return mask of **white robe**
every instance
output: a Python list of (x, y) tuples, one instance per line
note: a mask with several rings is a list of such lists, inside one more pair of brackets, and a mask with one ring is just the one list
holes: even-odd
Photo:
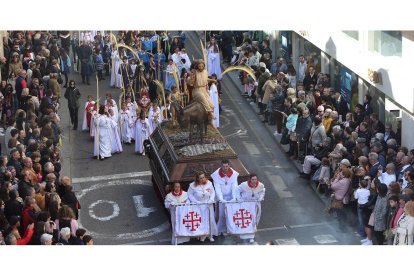
[[(116, 101), (114, 99), (110, 99), (112, 100), (112, 105), (111, 109), (113, 110), (115, 118), (115, 121), (118, 121), (119, 119), (119, 112)], [(107, 105), (107, 101), (109, 100), (105, 100), (105, 106)]]
[(120, 88), (122, 84), (121, 78), (121, 74), (119, 74), (120, 61), (117, 50), (114, 50), (111, 55), (112, 63), (111, 75), (110, 86), (113, 87)]
[[(111, 157), (112, 147), (111, 135), (112, 129), (112, 119), (104, 115), (98, 117), (95, 121), (95, 126), (99, 126), (99, 135), (95, 135), (94, 144), (94, 156), (97, 156), (98, 154), (102, 157)], [(99, 152), (98, 149), (98, 138), (99, 140)]]
[(227, 232), (226, 219), (224, 209), (225, 205), (221, 202), (230, 201), (236, 201), (236, 193), (238, 184), (237, 180), (239, 173), (232, 169), (232, 174), (229, 178), (226, 174), (223, 178), (220, 174), (220, 169), (218, 169), (210, 175), (213, 180), (216, 196), (216, 201), (218, 201), (216, 212), (218, 208), (218, 223), (217, 221), (218, 234), (225, 233)]
[(219, 127), (219, 97), (217, 89), (217, 86), (214, 84), (212, 84), (209, 91), (210, 97), (214, 105), (214, 114), (216, 117), (215, 121), (214, 119), (213, 122), (213, 123), (215, 127)]
[(128, 102), (127, 107), (130, 112), (131, 119), (133, 123), (131, 128), (132, 138), (135, 140), (135, 122), (137, 119), (137, 114), (136, 112), (137, 108), (137, 104), (135, 103), (129, 103)]
[(121, 110), (119, 114), (120, 118), (121, 126), (121, 132), (122, 142), (129, 143), (131, 142), (131, 139), (133, 134), (131, 130), (131, 125), (132, 127), (133, 122), (130, 115), (130, 111), (128, 110)]
[[(215, 195), (215, 191), (213, 186), (211, 182), (209, 181), (204, 185), (197, 185), (197, 187), (193, 181), (189, 186), (188, 191), (188, 195), (190, 202), (195, 203), (214, 203)], [(210, 239), (214, 236), (218, 235), (217, 225), (215, 219), (213, 204), (209, 204), (210, 224)]]
[(185, 65), (184, 63), (184, 67), (187, 71), (188, 72), (190, 71), (191, 65), (192, 64), (189, 57), (187, 53), (182, 53), (181, 51), (181, 58), (186, 60)]
[(144, 152), (144, 146), (143, 144), (146, 139), (149, 139), (150, 134), (152, 133), (151, 127), (148, 119), (146, 117), (144, 121), (140, 119), (136, 120), (135, 127), (134, 140), (135, 138), (135, 152), (142, 153)]
[(171, 215), (172, 233), (172, 238), (171, 243), (174, 245), (190, 241), (190, 237), (179, 237), (175, 236), (175, 220), (176, 222), (175, 214), (175, 210), (176, 206), (174, 205), (184, 204), (189, 202), (187, 192), (183, 191), (182, 190), (182, 194), (179, 196), (175, 196), (171, 193), (167, 194), (167, 195), (164, 202), (165, 206), (165, 208), (169, 209)]
[(220, 65), (220, 53), (215, 53), (214, 51), (214, 47), (211, 47), (207, 49), (207, 64), (208, 76), (211, 76), (213, 73), (217, 75), (217, 79), (221, 80), (222, 78), (221, 73), (222, 75), (222, 73)]
[[(250, 188), (247, 181), (242, 183), (237, 187), (236, 194), (237, 200), (240, 201), (246, 200), (253, 201), (257, 201), (257, 212), (256, 217), (257, 227), (258, 225), (260, 220), (261, 214), (261, 203), (260, 203), (264, 198), (265, 193), (265, 189), (263, 183), (259, 182), (258, 186), (255, 188)], [(255, 234), (243, 234), (239, 236), (242, 239), (253, 239), (255, 236)]]
[(149, 113), (148, 112), (148, 117), (151, 129), (151, 135), (156, 128), (164, 119), (163, 115), (160, 108), (158, 106), (157, 108), (154, 112), (153, 107), (151, 107)]
[(112, 126), (111, 124), (112, 130), (112, 153), (119, 153), (123, 151), (122, 145), (120, 137), (119, 129), (117, 121), (116, 122), (114, 116), (111, 117), (112, 121)]
[(95, 122), (96, 120), (99, 116), (99, 115), (96, 110), (92, 111), (91, 122), (90, 127), (91, 125), (90, 130), (90, 136), (93, 137), (95, 136), (96, 130)]
[(88, 130), (87, 123), (87, 119), (86, 115), (87, 113), (86, 108), (89, 103), (88, 100), (85, 104), (85, 106), (83, 110), (84, 112), (82, 127), (82, 131), (84, 131)]

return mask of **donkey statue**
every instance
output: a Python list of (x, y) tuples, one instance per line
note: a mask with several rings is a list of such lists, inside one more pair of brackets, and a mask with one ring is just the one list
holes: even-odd
[(176, 114), (179, 125), (182, 130), (189, 128), (190, 138), (191, 142), (193, 138), (193, 129), (197, 124), (197, 135), (200, 139), (201, 142), (206, 135), (207, 137), (207, 127), (210, 121), (208, 117), (208, 113), (205, 110), (201, 103), (197, 102), (192, 103), (183, 108), (176, 101), (172, 101), (170, 106), (174, 114)]

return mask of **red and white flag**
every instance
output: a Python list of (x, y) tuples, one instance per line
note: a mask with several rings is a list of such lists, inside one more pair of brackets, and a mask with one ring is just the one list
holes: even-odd
[(256, 219), (257, 211), (257, 202), (230, 202), (226, 203), (225, 202), (226, 222), (227, 226), (227, 230), (229, 234), (251, 234), (257, 232), (257, 223)]
[(209, 208), (209, 204), (201, 204), (197, 205), (182, 205), (176, 206), (175, 210), (176, 214), (175, 226), (176, 236), (190, 237), (206, 235), (210, 234)]

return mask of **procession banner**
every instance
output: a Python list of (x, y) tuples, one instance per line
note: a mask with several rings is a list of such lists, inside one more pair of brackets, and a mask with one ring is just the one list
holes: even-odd
[(198, 204), (196, 205), (182, 205), (176, 206), (175, 210), (176, 214), (175, 227), (176, 236), (189, 237), (201, 236), (210, 234), (209, 204)]
[(247, 202), (231, 202), (225, 203), (225, 212), (226, 216), (227, 232), (230, 234), (251, 234), (257, 232), (257, 222), (256, 218), (257, 212), (257, 202), (253, 201)]

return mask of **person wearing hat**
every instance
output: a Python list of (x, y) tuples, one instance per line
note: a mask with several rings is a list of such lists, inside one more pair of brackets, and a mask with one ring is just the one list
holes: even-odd
[(17, 76), (19, 71), (23, 70), (23, 66), (21, 60), (20, 60), (18, 52), (13, 52), (9, 61), (9, 66), (8, 70), (9, 74), (12, 72)]
[(368, 156), (368, 155), (370, 151), (367, 145), (366, 144), (366, 139), (362, 137), (360, 137), (356, 139), (356, 148), (361, 151), (364, 156)]
[(382, 144), (378, 141), (375, 141), (375, 142), (371, 144), (371, 152), (374, 152), (378, 154), (378, 160), (380, 164), (384, 169), (386, 165), (386, 159), (384, 151), (383, 153), (383, 148)]

